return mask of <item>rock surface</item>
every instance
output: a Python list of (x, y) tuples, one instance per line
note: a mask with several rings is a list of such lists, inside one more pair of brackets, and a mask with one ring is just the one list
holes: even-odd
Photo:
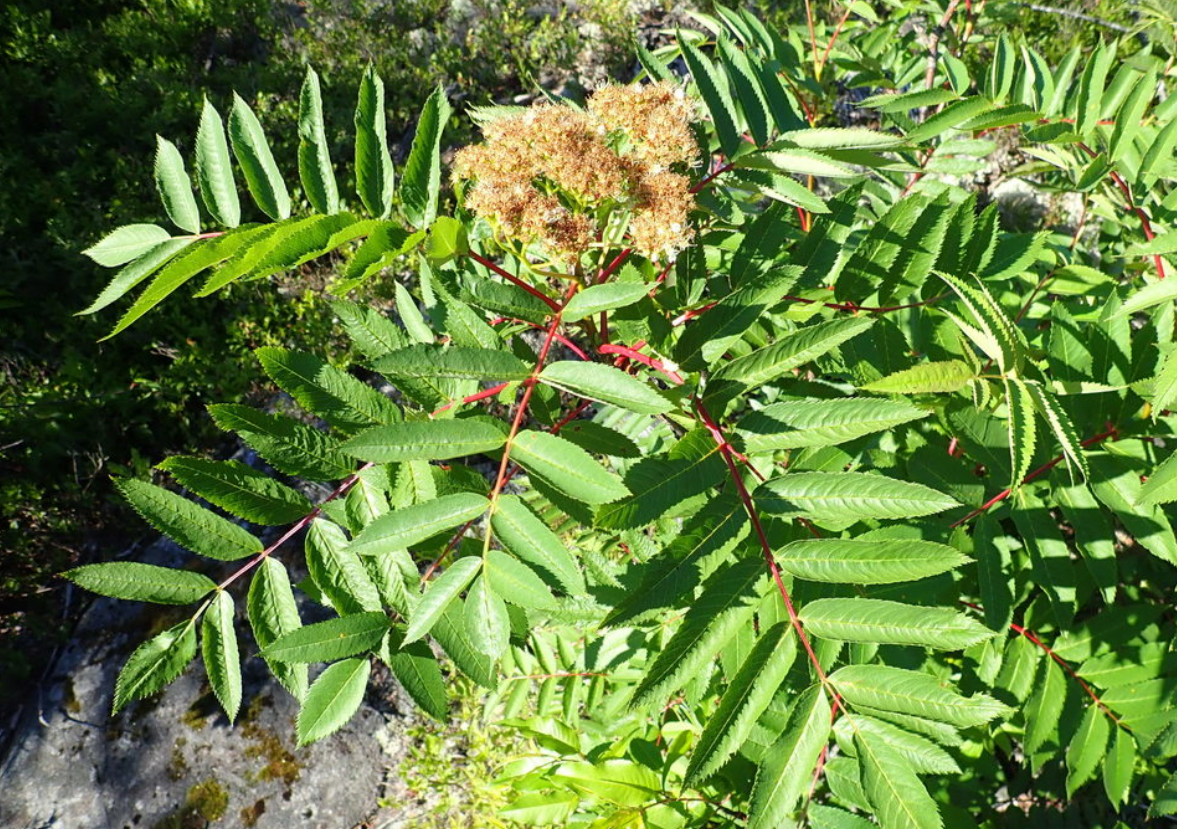
[[(406, 802), (390, 779), (403, 751), (411, 708), (393, 681), (373, 682), (361, 711), (342, 731), (307, 748), (295, 749), (293, 733), (298, 703), (267, 675), (243, 618), (239, 618), (245, 693), (241, 717), (231, 727), (209, 690), (199, 660), (162, 693), (133, 704), (112, 718), (110, 711), (115, 679), (128, 654), (150, 633), (182, 619), (186, 610), (99, 599), (88, 609), (50, 674), (26, 709), (0, 768), (0, 827), (17, 829), (201, 829), (207, 826), (308, 829), (410, 826), (410, 816), (378, 805), (379, 799)], [(186, 566), (193, 557), (163, 540), (135, 559), (170, 566)], [(245, 597), (235, 596), (240, 609)]]

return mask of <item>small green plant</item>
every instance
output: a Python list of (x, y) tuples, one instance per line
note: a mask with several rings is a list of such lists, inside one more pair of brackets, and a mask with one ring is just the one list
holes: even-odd
[[(442, 133), (452, 112), (440, 88), (426, 102), (405, 167), (395, 170), (387, 145), (381, 79), (366, 72), (355, 109), (354, 194), (337, 185), (315, 72), (307, 72), (298, 119), (300, 200), (280, 174), (257, 116), (237, 97), (226, 120), (206, 101), (193, 163), (202, 209), (179, 151), (161, 139), (155, 174), (165, 210), (182, 235), (150, 223), (120, 227), (87, 252), (118, 271), (94, 310), (145, 284), (110, 334), (117, 335), (194, 278), (201, 297), (341, 252), (331, 308), (362, 358), (353, 373), (310, 353), (269, 346), (256, 351), (264, 373), (323, 426), (226, 403), (209, 407), (213, 419), (257, 450), (276, 475), (237, 463), (173, 456), (158, 467), (216, 510), (141, 480), (120, 480), (122, 492), (153, 526), (205, 558), (236, 563), (219, 576), (121, 561), (68, 572), (80, 586), (119, 598), (194, 606), (192, 617), (142, 644), (125, 665), (114, 693), (115, 711), (165, 686), (201, 652), (210, 683), (231, 720), (242, 704), (236, 604), (244, 603), (260, 656), (300, 703), (299, 744), (330, 736), (359, 708), (374, 660), (384, 662), (426, 714), (444, 720), (449, 702), (435, 646), (487, 694), (484, 711), (534, 747), (499, 770), (503, 821), (589, 827), (1001, 827), (1031, 819), (1088, 826), (1138, 825), (1177, 812), (1177, 668), (1171, 656), (1176, 457), (1166, 451), (1177, 384), (1172, 268), (1177, 98), (1156, 94), (1168, 63), (1144, 52), (1118, 64), (1116, 43), (1069, 52), (1058, 67), (1004, 33), (967, 48), (995, 17), (980, 3), (953, 26), (952, 2), (929, 43), (900, 11), (866, 29), (848, 10), (819, 47), (820, 24), (784, 37), (747, 12), (720, 7), (654, 53), (638, 47), (643, 84), (602, 87), (587, 99), (475, 110), (486, 139), (456, 157), (457, 210), (440, 215)], [(957, 178), (987, 169), (997, 134), (1015, 133), (1022, 159), (1002, 173), (1081, 200), (1075, 223), (1013, 233)], [(281, 547), (305, 532), (305, 594), (337, 615), (303, 626)], [(394, 317), (341, 297), (407, 261), (415, 277), (393, 283)], [(827, 125), (831, 81), (875, 89), (854, 111), (871, 126)], [(338, 483), (317, 505), (281, 477)], [(266, 546), (247, 525), (288, 527)], [(1091, 249), (1079, 244), (1087, 224), (1099, 225)], [(253, 200), (241, 204), (234, 166)]]

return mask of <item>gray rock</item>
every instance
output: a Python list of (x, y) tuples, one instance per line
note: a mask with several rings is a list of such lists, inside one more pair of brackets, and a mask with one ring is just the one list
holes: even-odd
[[(27, 706), (0, 766), (0, 825), (9, 829), (179, 829), (204, 826), (325, 829), (405, 825), (402, 812), (378, 807), (378, 799), (406, 802), (389, 774), (404, 752), (404, 731), (414, 715), (393, 681), (384, 676), (373, 683), (359, 713), (342, 731), (309, 747), (296, 749), (293, 741), (297, 702), (267, 675), (243, 619), (244, 596), (237, 596), (245, 691), (242, 713), (232, 727), (216, 705), (199, 664), (194, 664), (164, 692), (129, 706), (117, 716), (109, 715), (115, 679), (128, 654), (150, 633), (184, 618), (186, 608), (165, 608), (99, 598), (84, 614), (70, 642), (62, 650), (48, 678)], [(186, 566), (193, 557), (163, 540), (135, 558), (171, 566)]]

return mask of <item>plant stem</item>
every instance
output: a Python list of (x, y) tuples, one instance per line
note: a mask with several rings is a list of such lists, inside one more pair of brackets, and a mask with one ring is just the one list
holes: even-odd
[(343, 482), (317, 506), (309, 513), (293, 525), (277, 540), (219, 584), (216, 589), (220, 591), (225, 589), (240, 577), (251, 570), (259, 564), (317, 518), (322, 512), (324, 505), (346, 494), (355, 484), (359, 479), (361, 473), (376, 465), (372, 462), (368, 462)]
[[(827, 676), (802, 625), (783, 579), (752, 499), (739, 473), (732, 455), (732, 448), (722, 430), (699, 399), (695, 397), (694, 404), (701, 419), (717, 444), (738, 494), (752, 524), (771, 574), (780, 594), (790, 622), (798, 636), (819, 679), (823, 685), (830, 687)], [(840, 705), (839, 697), (831, 689), (835, 706)]]
[(472, 250), (468, 250), (467, 254), (470, 258), (544, 302), (554, 312), (561, 311), (560, 306), (556, 301), (507, 271), (502, 267)]
[[(952, 528), (958, 527), (983, 514), (995, 505), (1008, 498), (1012, 493), (1012, 489), (1006, 488), (991, 498), (981, 506), (949, 525)], [(1022, 484), (1028, 483), (1048, 472), (1064, 460), (1065, 455), (1060, 455), (1030, 473), (1023, 479)], [(1116, 426), (1110, 424), (1108, 429), (1081, 442), (1081, 447), (1087, 447), (1108, 439), (1115, 439), (1118, 434)]]
[[(1126, 730), (1132, 731), (1102, 700), (1089, 685), (1074, 669), (1070, 664), (1056, 653), (1033, 631), (1020, 625), (1011, 622), (1008, 627), (1016, 633), (1023, 636), (1042, 650), (1066, 672), (1073, 680), (1077, 682), (1098, 707), (1118, 726)], [(962, 600), (960, 604), (978, 611), (984, 610), (980, 605)]]

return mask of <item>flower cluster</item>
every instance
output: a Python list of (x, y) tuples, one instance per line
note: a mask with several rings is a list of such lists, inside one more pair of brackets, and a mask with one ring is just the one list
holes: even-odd
[(690, 128), (690, 110), (679, 90), (667, 83), (638, 87), (604, 86), (591, 97), (586, 111), (544, 103), (485, 124), (485, 143), (460, 150), (455, 161), (455, 178), (474, 181), (466, 193), (466, 207), (492, 222), (501, 234), (527, 244), (538, 242), (554, 256), (574, 259), (590, 246), (613, 210), (629, 210), (629, 245), (652, 259), (673, 258), (691, 239), (688, 217), (693, 201), (688, 177), (669, 168), (690, 162), (696, 148)]

